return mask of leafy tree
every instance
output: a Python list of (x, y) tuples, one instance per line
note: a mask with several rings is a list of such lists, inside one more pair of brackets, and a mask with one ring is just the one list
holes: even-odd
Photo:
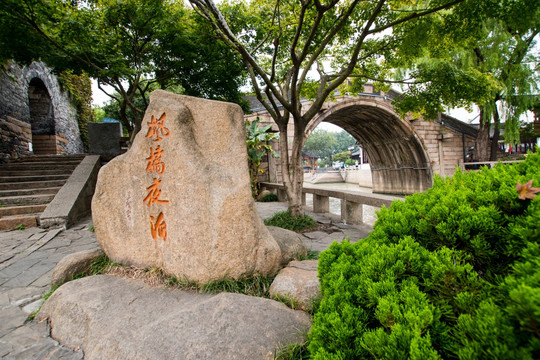
[(248, 158), (248, 164), (250, 172), (250, 177), (252, 190), (252, 194), (255, 198), (258, 194), (259, 188), (258, 175), (264, 171), (260, 167), (263, 156), (269, 152), (273, 155), (279, 158), (279, 156), (273, 149), (269, 142), (276, 141), (280, 138), (277, 134), (269, 132), (272, 124), (259, 128), (260, 119), (258, 118), (252, 122), (246, 121), (245, 125), (246, 135), (246, 142)]
[(339, 153), (340, 152), (348, 151), (350, 146), (355, 146), (356, 144), (356, 139), (349, 134), (349, 133), (345, 131), (341, 131), (335, 133), (334, 132), (337, 144), (335, 151)]
[[(477, 104), (480, 109), (480, 132), (477, 142), (477, 159), (482, 160), (496, 160), (501, 122), (505, 122), (505, 141), (516, 143), (519, 139), (519, 116), (537, 100), (539, 77), (537, 68), (538, 63), (531, 51), (535, 44), (535, 39), (540, 31), (540, 5), (538, 0), (517, 0), (519, 1), (480, 2), (474, 7), (475, 11), (456, 11), (437, 27), (433, 29), (434, 37), (440, 42), (429, 47), (430, 50), (421, 61), (416, 62), (410, 75), (414, 80), (398, 106), (402, 112), (414, 110), (421, 112), (432, 118), (443, 109), (443, 105), (458, 106)], [(491, 144), (489, 137), (490, 129), (494, 131)]]
[(540, 137), (540, 131), (539, 129), (535, 129), (535, 124), (531, 122), (532, 123), (521, 122), (520, 125), (520, 135), (519, 135), (521, 140), (527, 140), (534, 139)]
[(241, 64), (226, 46), (211, 35), (209, 26), (192, 12), (185, 9), (182, 3), (163, 0), (123, 0), (58, 1), (32, 0), (25, 1), (7, 0), (0, 11), (0, 28), (5, 30), (12, 26), (23, 35), (21, 39), (12, 35), (11, 31), (1, 31), (0, 43), (7, 46), (0, 53), (3, 59), (13, 58), (19, 61), (27, 62), (40, 58), (57, 69), (71, 68), (85, 71), (98, 80), (98, 85), (108, 84), (115, 92), (107, 94), (118, 103), (120, 110), (119, 118), (133, 137), (139, 130), (142, 117), (148, 103), (148, 94), (151, 89), (182, 86), (186, 94), (216, 99), (240, 102), (239, 88), (243, 81)]
[(338, 153), (333, 156), (333, 161), (338, 162), (345, 162), (350, 159), (351, 152), (350, 151), (346, 151), (344, 152)]
[(310, 135), (306, 141), (304, 147), (304, 151), (308, 151), (314, 155), (321, 159), (331, 159), (332, 156), (338, 144), (334, 133), (321, 129), (315, 129)]
[[(279, 129), (283, 180), (289, 201), (288, 205), (292, 216), (299, 216), (303, 213), (302, 202), (302, 148), (306, 138), (305, 134), (306, 126), (320, 110), (324, 102), (352, 75), (367, 78), (384, 77), (388, 70), (385, 61), (392, 58), (402, 60), (417, 56), (428, 33), (430, 23), (445, 14), (442, 10), (449, 9), (464, 0), (409, 1), (393, 0), (362, 1), (316, 0), (294, 1), (255, 0), (248, 3), (222, 4), (220, 10), (212, 0), (189, 0), (199, 13), (209, 22), (227, 44), (239, 54), (248, 70), (257, 98), (271, 115)], [(294, 135), (291, 155), (289, 156), (287, 130), (290, 121), (294, 122)], [(300, 100), (303, 95), (312, 99), (312, 103), (304, 107)], [(414, 45), (406, 35), (410, 33), (415, 34)], [(311, 72), (318, 72), (318, 80), (309, 77)]]

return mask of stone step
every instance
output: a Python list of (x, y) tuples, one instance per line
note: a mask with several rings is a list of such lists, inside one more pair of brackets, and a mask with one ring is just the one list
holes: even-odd
[(61, 188), (61, 186), (53, 187), (33, 188), (29, 188), (24, 186), (19, 188), (7, 190), (0, 190), (0, 197), (17, 196), (33, 195), (42, 194), (56, 194)]
[(67, 180), (63, 179), (61, 180), (38, 181), (24, 182), (12, 182), (0, 183), (0, 191), (14, 190), (21, 189), (34, 189), (43, 188), (60, 187), (64, 185)]
[(30, 170), (34, 170), (38, 171), (52, 169), (62, 169), (68, 171), (73, 171), (77, 166), (81, 162), (75, 162), (66, 164), (65, 162), (57, 163), (59, 162), (31, 162), (27, 163), (23, 162), (9, 163), (1, 166), (0, 170), (7, 171)]
[(35, 170), (31, 169), (21, 170), (0, 169), (0, 177), (8, 177), (6, 176), (20, 177), (38, 175), (71, 175), (74, 169), (64, 169), (51, 168), (47, 169), (41, 169)]
[(3, 217), (0, 218), (0, 231), (11, 230), (17, 229), (19, 227), (20, 230), (30, 227), (34, 227), (39, 226), (39, 214), (29, 214), (27, 215), (15, 215)]
[(34, 214), (43, 212), (48, 204), (40, 204), (38, 205), (15, 206), (0, 206), (0, 217), (4, 217), (13, 215), (30, 214)]
[(13, 163), (19, 163), (26, 162), (24, 163), (37, 162), (61, 162), (63, 163), (67, 161), (81, 161), (87, 155), (81, 154), (79, 155), (33, 155), (13, 160)]
[(0, 176), (0, 183), (4, 183), (25, 182), (39, 181), (60, 180), (66, 180), (68, 179), (70, 175), (35, 175), (33, 176), (24, 176), (16, 177), (4, 176)]
[(0, 197), (0, 205), (9, 206), (16, 205), (14, 206), (31, 205), (48, 204), (54, 198), (55, 194), (39, 194), (35, 195), (14, 196)]

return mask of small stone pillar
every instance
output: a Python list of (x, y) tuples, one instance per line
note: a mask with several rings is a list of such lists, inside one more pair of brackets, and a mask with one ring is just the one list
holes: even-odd
[(353, 225), (357, 225), (363, 223), (363, 208), (362, 204), (349, 201), (345, 200), (341, 200), (341, 217), (343, 221), (347, 224)]
[(288, 200), (286, 192), (284, 189), (277, 189), (277, 194), (279, 203), (280, 202), (287, 202)]
[(327, 196), (323, 196), (315, 194), (313, 196), (313, 211), (316, 213), (329, 213), (329, 197)]

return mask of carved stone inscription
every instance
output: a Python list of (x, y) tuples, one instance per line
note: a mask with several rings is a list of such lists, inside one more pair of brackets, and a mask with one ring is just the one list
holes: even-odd
[(113, 261), (143, 267), (160, 267), (166, 272), (180, 277), (203, 282), (229, 277), (236, 278), (256, 273), (268, 275), (277, 272), (280, 260), (279, 247), (258, 216), (251, 196), (242, 111), (237, 105), (172, 94), (159, 90), (153, 93), (139, 133), (128, 152), (114, 159), (101, 169), (93, 201), (93, 220), (98, 243)]

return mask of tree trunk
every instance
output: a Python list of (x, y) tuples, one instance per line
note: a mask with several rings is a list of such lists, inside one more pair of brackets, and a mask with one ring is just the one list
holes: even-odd
[(491, 141), (491, 152), (490, 161), (497, 161), (498, 149), (498, 142), (500, 135), (500, 120), (497, 108), (495, 104), (494, 111), (494, 132), (493, 137)]
[(131, 141), (131, 134), (133, 133), (133, 129), (131, 124), (129, 121), (127, 114), (127, 106), (125, 102), (126, 101), (121, 101), (119, 105), (120, 105), (120, 113), (121, 121), (130, 136), (130, 143)]
[(295, 128), (293, 144), (292, 155), (290, 162), (291, 185), (290, 195), (288, 194), (288, 205), (290, 213), (294, 217), (304, 216), (302, 189), (303, 191), (303, 180), (302, 151), (304, 132), (305, 129), (297, 124), (295, 124)]
[(304, 216), (302, 189), (303, 189), (302, 149), (304, 133), (304, 128), (295, 124), (295, 128), (292, 153), (290, 157), (288, 151), (287, 126), (279, 126), (280, 134), (280, 148), (283, 182), (288, 200), (288, 209), (293, 217)]
[(485, 113), (481, 107), (480, 112), (480, 127), (477, 139), (476, 140), (475, 156), (475, 160), (481, 162), (485, 161), (489, 161), (490, 157), (490, 138), (489, 134), (490, 130), (490, 119), (486, 119)]

